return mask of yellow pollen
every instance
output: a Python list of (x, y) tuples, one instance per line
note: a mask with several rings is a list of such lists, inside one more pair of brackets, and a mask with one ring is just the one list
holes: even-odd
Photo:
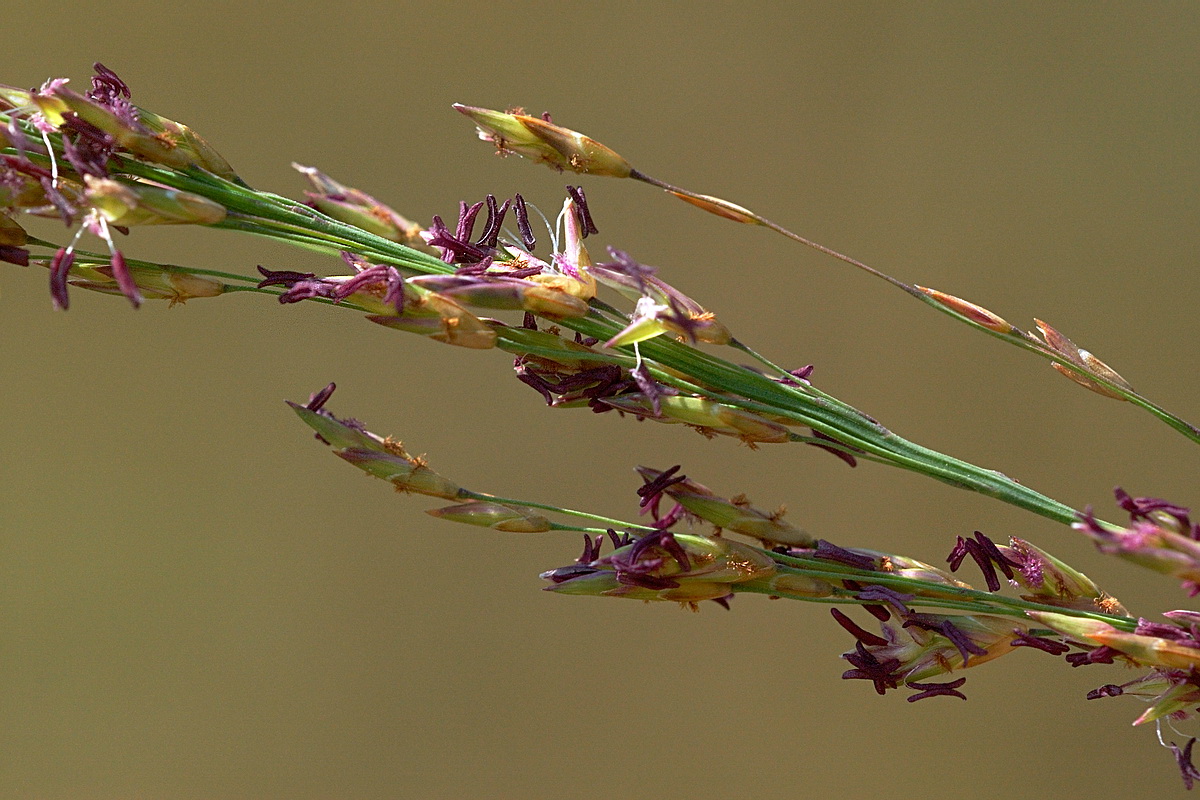
[(388, 436), (383, 440), (383, 446), (387, 452), (405, 459), (409, 459), (409, 457), (400, 441)]

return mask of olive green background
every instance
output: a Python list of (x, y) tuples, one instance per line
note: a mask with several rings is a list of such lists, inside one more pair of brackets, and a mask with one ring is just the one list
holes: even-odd
[[(131, 311), (123, 300), (74, 290), (69, 313), (52, 312), (43, 269), (0, 268), (0, 793), (5, 798), (290, 798), (976, 796), (1174, 796), (1182, 791), (1170, 753), (1130, 722), (1143, 708), (1132, 698), (1085, 702), (1087, 689), (1132, 677), (1114, 666), (1073, 670), (1043, 654), (1022, 651), (967, 674), (969, 702), (940, 698), (913, 705), (839, 678), (851, 641), (820, 607), (740, 596), (730, 612), (544, 594), (537, 574), (578, 556), (574, 537), (502, 534), (440, 523), (421, 513), (438, 501), (396, 495), (330, 456), (282, 405), (337, 380), (331, 409), (398, 437), (468, 487), (627, 516), (635, 512), (636, 464), (674, 465), (726, 496), (740, 492), (830, 540), (942, 560), (957, 533), (1025, 536), (1078, 565), (1145, 617), (1189, 603), (1172, 581), (1102, 558), (1069, 529), (908, 473), (868, 464), (853, 470), (814, 448), (708, 442), (682, 428), (545, 408), (498, 353), (460, 350), (373, 326), (350, 313), (244, 295)], [(288, 162), (312, 163), (423, 221), (491, 192), (557, 208), (567, 176), (491, 153), (449, 103), (526, 107), (598, 138), (653, 175), (739, 202), (900, 277), (975, 300), (1022, 326), (1046, 318), (1164, 405), (1195, 420), (1200, 179), (1200, 12), (1194, 4), (722, 3), (202, 3), (43, 3), (7, 11), (0, 81), (25, 87), (61, 75), (84, 87), (94, 59), (126, 78), (138, 103), (197, 128), (257, 187), (297, 195), (304, 186)], [(916, 441), (1003, 471), (1065, 502), (1112, 512), (1112, 486), (1197, 504), (1196, 447), (1141, 412), (1075, 387), (1039, 360), (951, 322), (883, 284), (762, 230), (720, 221), (637, 183), (582, 178), (601, 234), (594, 241), (623, 248), (717, 312), (736, 334), (789, 366), (816, 364), (815, 381)], [(327, 259), (219, 230), (135, 230), (127, 253), (206, 268), (337, 270)]]

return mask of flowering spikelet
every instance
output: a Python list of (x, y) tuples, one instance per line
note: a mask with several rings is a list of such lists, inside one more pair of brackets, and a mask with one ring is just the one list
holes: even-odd
[(408, 279), (409, 285), (418, 286), (465, 305), (490, 309), (526, 310), (543, 316), (568, 318), (585, 316), (589, 310), (587, 303), (563, 291), (529, 280), (487, 275), (454, 274), (450, 275), (424, 275)]
[(372, 265), (346, 251), (342, 258), (357, 270), (355, 275), (326, 277), (286, 270), (270, 270), (259, 266), (259, 272), (265, 277), (257, 286), (283, 286), (288, 289), (278, 297), (281, 303), (293, 303), (308, 299), (321, 298), (337, 303), (347, 301), (368, 312), (367, 320), (382, 326), (414, 333), (445, 343), (475, 349), (488, 349), (495, 345), (497, 335), (491, 327), (452, 299), (414, 283), (406, 282), (397, 269), (388, 265)]
[(1012, 651), (1016, 639), (1028, 629), (1027, 625), (1013, 618), (985, 615), (949, 615), (908, 612), (899, 618), (881, 622), (881, 636), (864, 631), (835, 609), (834, 618), (858, 640), (854, 651), (842, 655), (856, 668), (843, 673), (843, 678), (872, 680), (879, 695), (904, 683), (925, 692), (937, 691), (928, 687), (916, 687), (913, 682), (980, 664)]
[(1007, 558), (1016, 564), (1011, 581), (1029, 591), (1022, 598), (1052, 605), (1081, 610), (1123, 615), (1127, 612), (1118, 600), (1102, 590), (1086, 575), (1045, 551), (1020, 538), (1012, 537), (1008, 546), (999, 545), (998, 549)]
[(702, 599), (723, 600), (732, 594), (732, 585), (769, 578), (776, 570), (773, 560), (761, 551), (726, 539), (663, 531), (645, 535), (640, 539), (620, 547), (608, 556), (596, 559), (590, 547), (585, 551), (592, 561), (545, 572), (540, 576), (552, 583), (546, 590), (566, 594), (580, 594), (678, 602), (693, 606)]
[(639, 263), (623, 251), (610, 248), (609, 253), (613, 261), (594, 266), (591, 270), (599, 282), (619, 292), (637, 304), (628, 325), (606, 343), (605, 347), (613, 347), (646, 340), (667, 332), (691, 341), (720, 345), (728, 344), (732, 338), (727, 328), (697, 302), (654, 275), (655, 269)]
[[(716, 495), (706, 487), (681, 475), (658, 491), (672, 499), (688, 512), (718, 527), (756, 538), (768, 542), (803, 547), (813, 544), (814, 540), (809, 534), (785, 521), (781, 512), (769, 514), (754, 508), (744, 499), (727, 500)], [(665, 473), (646, 467), (637, 467), (647, 487), (652, 487)], [(643, 497), (643, 506), (656, 505), (656, 496)]]
[(486, 501), (474, 501), (467, 503), (425, 511), (429, 515), (450, 521), (491, 528), (499, 531), (525, 533), (551, 531), (552, 526), (549, 520), (535, 510), (519, 506)]
[(111, 140), (116, 147), (147, 161), (179, 169), (198, 167), (228, 180), (237, 181), (237, 177), (226, 161), (201, 137), (186, 126), (137, 108), (128, 102), (128, 88), (108, 69), (97, 63), (98, 79), (93, 79), (93, 90), (84, 96), (68, 88), (65, 78), (50, 81), (33, 93), (10, 87), (0, 87), (0, 97), (15, 108), (36, 108), (50, 124), (57, 128), (78, 128), (77, 120)]
[(1174, 624), (1155, 623), (1142, 619), (1133, 633), (1100, 620), (1079, 618), (1050, 612), (1026, 611), (1030, 618), (1083, 646), (1104, 648), (1123, 657), (1130, 664), (1162, 670), (1181, 670), (1200, 675), (1200, 643), (1195, 629)]
[[(119, 280), (111, 261), (107, 262), (90, 257), (73, 259), (68, 268), (67, 282), (72, 286), (107, 294), (128, 296), (135, 288), (139, 297), (150, 300), (167, 300), (171, 306), (184, 303), (189, 299), (215, 297), (229, 291), (229, 284), (214, 278), (135, 260), (126, 260), (116, 253), (112, 259), (125, 264), (124, 274), (126, 281)], [(50, 268), (53, 260), (39, 259), (30, 263)]]
[(518, 111), (506, 112), (455, 104), (454, 108), (468, 117), (476, 124), (480, 139), (494, 143), (498, 153), (519, 155), (562, 171), (627, 178), (633, 170), (628, 162), (612, 150), (580, 133), (554, 124), (545, 119), (530, 116)]
[(313, 207), (335, 219), (357, 227), (389, 240), (429, 252), (433, 252), (420, 237), (421, 226), (407, 219), (391, 208), (362, 191), (340, 183), (316, 168), (301, 165), (293, 162), (291, 166), (308, 179), (313, 190), (305, 193)]
[(1067, 337), (1045, 322), (1035, 319), (1035, 323), (1049, 348), (1062, 356), (1078, 368), (1073, 368), (1057, 363), (1051, 364), (1057, 371), (1076, 383), (1100, 395), (1121, 400), (1127, 399), (1122, 394), (1086, 376), (1090, 375), (1097, 376), (1129, 391), (1133, 391), (1132, 386), (1113, 369), (1089, 352), (1077, 346)]
[(226, 217), (226, 208), (212, 201), (192, 193), (140, 183), (119, 182), (108, 178), (97, 178), (89, 175), (84, 177), (83, 202), (104, 216), (110, 224), (124, 226), (172, 224), (189, 224), (212, 225), (220, 222)]
[(336, 387), (331, 384), (311, 397), (308, 403), (303, 405), (287, 401), (299, 417), (316, 432), (317, 438), (332, 447), (336, 455), (373, 476), (390, 481), (398, 491), (411, 492), (452, 500), (460, 498), (460, 487), (429, 468), (422, 459), (411, 457), (398, 442), (380, 437), (367, 431), (358, 423), (352, 420), (340, 420), (322, 408)]
[(1002, 334), (1009, 334), (1015, 330), (1014, 326), (989, 310), (963, 299), (932, 289), (916, 285), (915, 288), (941, 305), (977, 324)]
[(670, 194), (688, 203), (720, 217), (744, 224), (764, 225), (761, 218), (748, 209), (723, 199), (709, 195), (702, 195), (686, 192), (667, 190)]
[(1089, 507), (1071, 527), (1089, 537), (1100, 551), (1181, 580), (1183, 587), (1191, 597), (1200, 594), (1200, 523), (1192, 523), (1188, 517), (1188, 509), (1154, 498), (1132, 498), (1118, 487), (1116, 494), (1121, 504), (1130, 514), (1130, 526), (1122, 530), (1113, 530), (1096, 519)]
[(769, 420), (762, 416), (737, 407), (694, 396), (667, 396), (659, 398), (657, 404), (649, 397), (633, 393), (604, 399), (604, 403), (620, 411), (661, 422), (687, 424), (708, 435), (718, 434), (738, 438), (747, 443), (782, 443), (790, 440), (790, 431), (785, 427)]

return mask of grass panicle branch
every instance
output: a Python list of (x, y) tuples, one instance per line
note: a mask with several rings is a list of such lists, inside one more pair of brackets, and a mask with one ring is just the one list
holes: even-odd
[[(310, 185), (302, 201), (253, 188), (194, 130), (131, 104), (129, 86), (99, 64), (89, 91), (79, 94), (58, 78), (33, 91), (0, 86), (0, 261), (46, 268), (52, 304), (67, 310), (72, 287), (123, 296), (135, 307), (157, 299), (173, 304), (242, 292), (272, 295), (280, 306), (309, 301), (362, 314), (373, 324), (461, 347), (500, 351), (514, 358), (515, 376), (552, 408), (578, 408), (691, 428), (709, 438), (730, 437), (754, 449), (765, 444), (804, 444), (827, 451), (854, 467), (861, 461), (892, 466), (987, 496), (1060, 523), (1092, 541), (1101, 552), (1175, 580), (1192, 597), (1200, 592), (1200, 525), (1190, 521), (1187, 509), (1164, 500), (1116, 494), (1128, 523), (1102, 521), (1091, 510), (1055, 500), (997, 471), (922, 447), (813, 383), (813, 366), (780, 365), (739, 338), (711, 310), (666, 281), (660, 271), (611, 246), (600, 256), (589, 238), (599, 233), (582, 186), (570, 186), (543, 250), (525, 198), (487, 196), (423, 227), (361, 190), (343, 184), (312, 166), (293, 165)], [(405, 491), (450, 502), (429, 512), (438, 518), (510, 533), (582, 533), (584, 551), (573, 563), (541, 573), (552, 593), (729, 606), (739, 593), (825, 604), (853, 641), (844, 678), (868, 680), (879, 694), (904, 687), (912, 701), (941, 696), (963, 697), (963, 678), (929, 682), (1023, 648), (1041, 651), (1075, 666), (1120, 662), (1142, 670), (1134, 680), (1098, 687), (1091, 698), (1133, 694), (1149, 704), (1137, 723), (1183, 720), (1200, 705), (1200, 612), (1170, 611), (1161, 623), (1134, 616), (1084, 574), (1019, 536), (1000, 544), (980, 532), (956, 539), (943, 568), (901, 554), (833, 544), (739, 496), (725, 498), (673, 469), (640, 468), (639, 522), (466, 489), (408, 452), (400, 443), (325, 411), (333, 384), (292, 409), (341, 459)], [(611, 149), (548, 118), (456, 105), (501, 154), (516, 154), (570, 173), (641, 180), (722, 218), (762, 226), (877, 277), (957, 320), (1048, 359), (1057, 371), (1095, 393), (1138, 405), (1198, 443), (1200, 430), (1136, 392), (1116, 371), (1045, 322), (1034, 335), (973, 302), (898, 279), (793, 232), (738, 204), (671, 185), (640, 171)], [(194, 225), (268, 238), (329, 257), (326, 275), (258, 266), (239, 274), (127, 258), (111, 235), (144, 225)], [(62, 243), (29, 235), (17, 219), (23, 214), (60, 219), (70, 232)], [(1189, 760), (1193, 741), (1175, 751), (1186, 784), (1199, 774)], [(975, 564), (986, 588), (974, 588), (955, 575), (964, 564)], [(878, 633), (851, 618), (857, 607), (871, 618)], [(79, 246), (85, 233), (100, 240), (98, 251)], [(752, 358), (753, 369), (731, 359)]]

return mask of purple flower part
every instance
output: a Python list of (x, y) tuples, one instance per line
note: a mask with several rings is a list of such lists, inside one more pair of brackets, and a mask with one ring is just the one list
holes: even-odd
[(633, 539), (632, 535), (628, 532), (624, 532), (619, 534), (613, 529), (610, 528), (605, 531), (612, 543), (614, 550), (632, 543)]
[[(892, 616), (885, 606), (875, 603), (865, 603), (860, 606), (878, 620), (882, 622), (888, 621)], [(857, 593), (863, 590), (862, 584), (857, 581), (847, 579), (842, 581), (843, 587), (850, 591)]]
[(350, 279), (343, 282), (334, 289), (333, 298), (337, 301), (342, 300), (360, 290), (372, 285), (382, 283), (386, 286), (384, 302), (394, 305), (399, 313), (403, 313), (405, 296), (404, 289), (404, 280), (397, 268), (387, 265), (372, 265), (361, 271)]
[(831, 614), (835, 620), (861, 644), (878, 647), (883, 647), (889, 644), (887, 639), (867, 631), (859, 626), (845, 614), (837, 608), (831, 608)]
[(962, 536), (957, 536), (955, 544), (946, 560), (949, 565), (952, 572), (958, 570), (962, 562), (969, 553), (966, 540)]
[(361, 272), (370, 267), (371, 265), (358, 255), (346, 250), (342, 250), (339, 254), (344, 263), (356, 273)]
[(1134, 633), (1140, 635), (1150, 636), (1174, 642), (1187, 647), (1200, 649), (1200, 643), (1195, 636), (1196, 627), (1193, 623), (1191, 632), (1172, 624), (1158, 623), (1140, 617)]
[(551, 407), (555, 401), (551, 392), (551, 385), (544, 380), (541, 376), (534, 372), (518, 358), (514, 362), (514, 367), (518, 380), (533, 388), (542, 395), (547, 405)]
[(4, 167), (5, 175), (5, 182), (15, 186), (19, 185), (9, 171), (30, 176), (37, 180), (41, 186), (46, 197), (59, 213), (65, 224), (71, 225), (77, 209), (69, 202), (55, 186), (54, 175), (51, 170), (33, 163), (26, 158), (21, 158), (11, 155), (0, 155), (0, 167)]
[(465, 242), (469, 242), (472, 235), (476, 218), (480, 210), (484, 207), (485, 203), (480, 201), (468, 206), (465, 201), (460, 201), (459, 210), (459, 216), (457, 221), (455, 237), (461, 241)]
[(28, 136), (18, 122), (18, 117), (14, 115), (10, 117), (5, 130), (6, 137), (9, 143), (17, 152), (17, 160), (28, 161), (28, 152), (34, 152), (43, 155), (48, 155), (44, 143)]
[(1181, 750), (1173, 741), (1168, 745), (1174, 755), (1181, 773), (1182, 780), (1187, 790), (1191, 790), (1196, 779), (1200, 779), (1200, 772), (1192, 762), (1192, 750), (1198, 738), (1192, 737)]
[(1114, 494), (1119, 506), (1130, 514), (1131, 520), (1150, 519), (1152, 512), (1160, 512), (1177, 520), (1182, 528), (1187, 531), (1191, 526), (1189, 515), (1190, 509), (1169, 502), (1163, 499), (1148, 497), (1132, 497), (1120, 487), (1114, 487)]
[(574, 187), (567, 184), (566, 191), (574, 204), (581, 223), (582, 238), (586, 239), (588, 235), (600, 233), (595, 226), (591, 216), (583, 190), (582, 186)]
[(730, 602), (733, 598), (735, 594), (731, 593), (723, 597), (709, 598), (714, 602), (721, 606), (727, 610), (731, 610)]
[(860, 606), (878, 620), (882, 622), (886, 622), (891, 618), (891, 614), (885, 606), (876, 604), (863, 604)]
[(669, 312), (663, 314), (662, 319), (671, 322), (676, 326), (681, 329), (691, 343), (695, 344), (698, 340), (696, 332), (701, 326), (701, 322), (688, 312), (679, 301), (676, 296), (677, 292), (672, 288), (666, 297)]
[(446, 263), (454, 263), (464, 245), (455, 238), (439, 215), (434, 215), (428, 229), (423, 233), (422, 237), (428, 245), (441, 249), (441, 260)]
[(86, 94), (89, 98), (101, 103), (109, 103), (112, 99), (122, 97), (128, 99), (132, 96), (128, 85), (114, 72), (98, 61), (93, 64), (96, 75), (91, 78), (92, 89)]
[(602, 365), (563, 375), (555, 389), (560, 392), (568, 392), (579, 390), (580, 396), (594, 399), (613, 395), (632, 387), (632, 382), (623, 378), (622, 370), (617, 365)]
[(86, 96), (113, 111), (121, 121), (142, 132), (149, 132), (141, 123), (135, 107), (129, 100), (131, 94), (128, 85), (111, 70), (97, 61), (93, 66), (97, 74), (91, 78), (91, 90), (87, 92)]
[(542, 573), (538, 576), (555, 584), (563, 583), (573, 579), (593, 574), (600, 571), (585, 565), (577, 564), (559, 568)]
[(584, 370), (572, 377), (564, 380), (564, 385), (571, 386), (572, 383), (595, 383), (595, 385), (581, 390), (580, 395), (595, 401), (599, 401), (606, 397), (613, 397), (634, 387), (633, 381), (624, 377), (624, 373), (618, 366), (609, 364)]
[(1033, 635), (1019, 629), (1013, 629), (1014, 637), (1011, 643), (1012, 647), (1030, 647), (1056, 656), (1065, 654), (1071, 647), (1063, 642)]
[(25, 158), (20, 158), (13, 155), (0, 155), (0, 162), (8, 169), (39, 179), (45, 179), (49, 180), (53, 178), (53, 172), (47, 168), (42, 167)]
[(880, 695), (884, 695), (888, 689), (898, 688), (902, 676), (896, 674), (896, 670), (901, 666), (901, 662), (895, 658), (891, 658), (881, 661), (866, 649), (860, 640), (856, 644), (854, 652), (842, 654), (842, 658), (854, 665), (855, 669), (845, 671), (841, 677), (847, 680), (858, 679), (869, 680), (873, 682), (876, 692)]
[(82, 175), (87, 174), (96, 177), (107, 177), (109, 173), (107, 165), (115, 149), (115, 139), (92, 124), (74, 115), (66, 115), (60, 129), (64, 134), (62, 140), (65, 157), (77, 172)]
[[(1177, 610), (1175, 611), (1165, 612), (1161, 615), (1171, 620), (1178, 626), (1189, 634), (1191, 642), (1200, 642), (1200, 612)], [(1196, 646), (1193, 643), (1188, 646)]]
[(916, 682), (906, 683), (907, 688), (921, 690), (916, 694), (912, 695), (907, 698), (908, 703), (936, 696), (953, 696), (966, 700), (965, 695), (956, 690), (965, 684), (966, 677), (945, 683), (920, 683)]
[(880, 602), (890, 606), (900, 614), (911, 613), (906, 603), (913, 599), (916, 595), (902, 593), (889, 587), (879, 586), (871, 586), (855, 594), (855, 599), (868, 602)]
[(811, 385), (809, 378), (814, 370), (814, 365), (811, 364), (796, 370), (792, 370), (787, 374), (792, 377), (780, 377), (775, 380), (786, 385)]
[(69, 78), (49, 78), (38, 88), (37, 93), (43, 95), (50, 95), (69, 82)]
[[(635, 563), (641, 560), (644, 553), (648, 550), (656, 547), (667, 552), (669, 556), (675, 560), (683, 571), (690, 571), (690, 560), (686, 552), (671, 533), (666, 531), (653, 534), (648, 534), (634, 543), (629, 552), (628, 556), (630, 563)], [(661, 565), (662, 559), (655, 559)]]
[(657, 591), (668, 589), (677, 588), (681, 585), (679, 581), (670, 578), (654, 575), (647, 571), (638, 571), (643, 567), (647, 570), (659, 569), (663, 562), (662, 558), (651, 562), (644, 562), (638, 565), (639, 570), (617, 570), (616, 579), (618, 583)]
[(542, 266), (532, 265), (524, 268), (513, 270), (503, 273), (504, 276), (512, 279), (521, 279), (542, 273), (544, 268)]
[(488, 215), (484, 230), (475, 244), (489, 248), (494, 248), (498, 246), (499, 235), (502, 229), (503, 221), (511, 204), (511, 199), (506, 199), (502, 205), (498, 206), (494, 195), (490, 194), (485, 197), (487, 205)]
[(661, 398), (665, 396), (677, 395), (678, 391), (673, 388), (657, 382), (650, 374), (646, 364), (642, 363), (630, 371), (632, 378), (644, 395), (650, 400), (655, 417), (661, 416)]
[(122, 294), (128, 299), (135, 309), (140, 307), (143, 301), (140, 291), (130, 272), (123, 255), (119, 250), (114, 250), (111, 257), (111, 267), (113, 275)]
[(336, 384), (332, 382), (323, 388), (312, 394), (304, 407), (308, 410), (316, 412), (320, 412), (326, 402), (336, 389)]
[(873, 557), (842, 548), (822, 539), (817, 539), (816, 547), (812, 554), (812, 558), (833, 561), (864, 570), (876, 570), (876, 565)]
[(676, 560), (685, 572), (690, 566), (686, 554), (671, 534), (666, 531), (647, 535), (637, 540), (623, 552), (619, 551), (593, 562), (593, 566), (611, 566), (615, 571), (615, 579), (621, 584), (657, 590), (680, 587), (679, 581), (658, 574), (669, 558), (649, 552), (656, 548), (667, 552), (668, 556)]
[(488, 256), (477, 263), (459, 265), (455, 270), (455, 275), (465, 275), (475, 277), (484, 275), (490, 269), (494, 262), (493, 256)]
[(655, 519), (653, 526), (660, 529), (665, 530), (670, 528), (680, 520), (686, 517), (688, 513), (684, 507), (678, 503), (674, 504), (672, 508), (665, 516), (659, 517), (657, 503), (652, 504), (652, 513)]
[(582, 555), (576, 559), (577, 564), (589, 565), (600, 556), (603, 539), (602, 535), (597, 535), (594, 543), (588, 534), (584, 533), (584, 549)]
[(686, 480), (686, 475), (676, 475), (682, 466), (678, 464), (660, 473), (655, 478), (648, 480), (644, 479), (644, 484), (636, 490), (640, 499), (639, 507), (644, 508), (659, 497), (670, 487)]
[(271, 270), (257, 264), (257, 270), (265, 279), (256, 284), (257, 288), (261, 288), (274, 285), (281, 285), (290, 287), (301, 281), (308, 281), (316, 278), (315, 273), (304, 273), (287, 270)]
[(1018, 568), (1022, 575), (1023, 582), (1031, 588), (1036, 589), (1040, 588), (1045, 584), (1044, 564), (1041, 559), (1031, 554), (1024, 555), (1015, 550), (1020, 560)]
[(1115, 657), (1121, 654), (1118, 651), (1107, 646), (1101, 646), (1088, 651), (1069, 654), (1065, 656), (1065, 660), (1073, 667), (1078, 667), (1090, 664), (1110, 664), (1114, 663)]
[(906, 620), (902, 627), (914, 627), (929, 631), (940, 631), (941, 621), (932, 615), (914, 611), (912, 611), (904, 616)]
[(4, 245), (0, 245), (0, 261), (14, 264), (22, 266), (28, 266), (30, 254), (28, 250), (19, 247)]
[(70, 226), (73, 222), (77, 210), (58, 189), (51, 178), (44, 177), (39, 180), (46, 197), (58, 212), (65, 225)]
[(647, 279), (654, 275), (656, 269), (636, 261), (624, 251), (609, 246), (608, 252), (615, 262), (602, 264), (601, 266), (632, 279), (639, 292), (646, 293)]
[(1012, 579), (1014, 575), (1013, 569), (1021, 567), (1019, 563), (1005, 556), (991, 539), (978, 530), (974, 532), (974, 537), (981, 547), (983, 552), (1004, 574), (1008, 579)]
[(514, 211), (520, 236), (525, 249), (532, 252), (535, 246), (536, 242), (529, 219), (527, 207), (524, 199), (520, 193), (514, 194)]
[(69, 305), (69, 301), (67, 289), (67, 279), (70, 268), (74, 260), (74, 252), (69, 252), (64, 248), (60, 248), (56, 252), (51, 262), (49, 275), (50, 291), (54, 309), (66, 310)]
[(1112, 684), (1107, 684), (1087, 692), (1086, 700), (1092, 700), (1107, 697), (1113, 697), (1122, 695), (1124, 691), (1122, 687)]
[[(854, 455), (838, 447), (830, 447), (822, 445), (818, 443), (808, 442), (807, 444), (816, 447), (832, 454), (844, 461), (851, 467), (856, 467), (857, 461)], [(840, 442), (834, 438), (814, 429), (811, 431), (814, 438), (826, 440), (845, 446)]]
[(550, 112), (544, 111), (540, 116), (543, 121), (553, 124)]
[(952, 572), (959, 568), (967, 555), (971, 556), (978, 566), (983, 574), (989, 591), (994, 592), (999, 590), (1001, 585), (995, 569), (990, 558), (982, 545), (974, 539), (965, 539), (959, 536), (954, 547), (946, 560), (949, 564)]
[(968, 666), (969, 655), (986, 655), (988, 651), (975, 643), (959, 628), (949, 620), (945, 620), (938, 629), (958, 650), (963, 660), (963, 667)]
[(583, 387), (576, 395), (566, 399), (587, 398), (593, 405), (607, 397), (611, 397), (621, 393), (632, 387), (632, 382), (623, 378), (620, 369), (614, 365), (605, 365), (585, 370), (564, 378), (561, 384), (568, 391)]
[(335, 300), (337, 286), (323, 279), (316, 279), (297, 282), (286, 291), (278, 296), (279, 304), (287, 304), (300, 302), (307, 299), (320, 298)]
[(1085, 533), (1099, 535), (1103, 536), (1107, 538), (1112, 538), (1112, 534), (1099, 524), (1095, 516), (1092, 506), (1088, 505), (1084, 510), (1078, 514), (1078, 522), (1076, 523)]
[(440, 216), (435, 215), (428, 230), (422, 233), (422, 237), (427, 244), (442, 251), (441, 257), (444, 262), (450, 264), (458, 262), (467, 263), (475, 263), (481, 261), (490, 254), (488, 250), (460, 239), (451, 233)]

